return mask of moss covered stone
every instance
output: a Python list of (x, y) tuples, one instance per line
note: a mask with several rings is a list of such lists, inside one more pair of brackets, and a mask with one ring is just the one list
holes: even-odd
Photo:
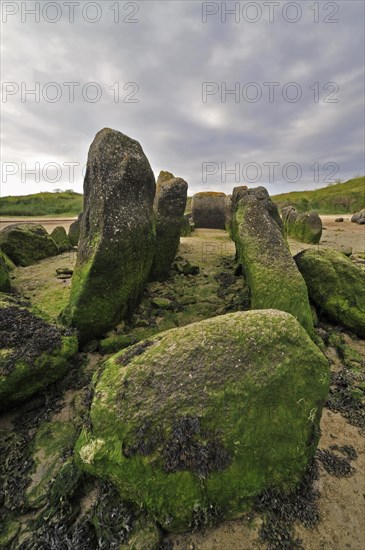
[[(68, 476), (68, 472), (72, 471), (72, 460), (69, 456), (77, 437), (77, 429), (73, 422), (66, 422), (56, 421), (43, 423), (37, 431), (35, 438), (32, 444), (31, 454), (34, 464), (30, 482), (26, 490), (26, 498), (28, 506), (36, 509), (45, 505), (50, 497), (50, 489), (52, 494), (59, 492), (59, 497), (66, 493), (65, 488), (65, 481)], [(59, 475), (58, 481), (63, 480), (58, 489), (55, 483)]]
[(77, 246), (79, 241), (80, 235), (80, 230), (83, 214), (84, 213), (80, 213), (78, 216), (77, 220), (74, 221), (70, 226), (68, 236), (69, 241), (72, 247), (73, 246)]
[(175, 178), (163, 181), (158, 185), (155, 201), (156, 231), (156, 245), (151, 274), (151, 278), (155, 280), (162, 280), (167, 278), (179, 246), (181, 229), (186, 204), (188, 184), (182, 178)]
[(97, 134), (90, 148), (84, 185), (84, 210), (76, 265), (73, 276), (69, 304), (62, 316), (63, 322), (78, 328), (81, 344), (104, 335), (132, 312), (140, 297), (150, 274), (155, 247), (155, 234), (153, 212), (153, 204), (155, 193), (155, 178), (147, 158), (138, 142), (115, 130), (105, 129)]
[(77, 338), (65, 330), (47, 323), (29, 311), (27, 307), (18, 303), (15, 299), (0, 294), (0, 410), (5, 409), (31, 396), (49, 384), (61, 378), (69, 368), (69, 360), (77, 351), (78, 345)]
[(238, 259), (244, 269), (251, 295), (251, 309), (264, 309), (271, 308), (289, 312), (300, 322), (310, 335), (314, 334), (313, 323), (306, 285), (304, 280), (297, 268), (282, 232), (282, 223), (276, 207), (259, 187), (257, 194), (254, 189), (246, 191), (235, 205), (235, 212), (233, 222), (233, 239), (236, 245)]
[(71, 249), (71, 246), (69, 238), (64, 227), (60, 226), (59, 226), (55, 228), (51, 234), (52, 239), (54, 240), (57, 246), (59, 254), (67, 251)]
[(231, 518), (247, 509), (253, 497), (271, 486), (284, 490), (292, 488), (299, 481), (316, 449), (322, 406), (328, 392), (329, 380), (327, 361), (294, 317), (284, 312), (267, 310), (233, 313), (165, 332), (119, 353), (108, 360), (96, 385), (90, 415), (92, 429), (82, 431), (75, 449), (76, 461), (83, 470), (108, 479), (118, 486), (123, 498), (129, 499), (144, 509), (168, 530), (180, 531), (190, 527), (196, 509), (219, 509), (221, 518)]
[(192, 202), (192, 215), (195, 226), (198, 228), (225, 229), (226, 217), (226, 196), (224, 193), (216, 192), (202, 192), (194, 195)]
[(331, 320), (351, 330), (360, 336), (365, 338), (365, 273), (348, 258), (341, 253), (334, 250), (324, 249), (308, 249), (294, 256), (296, 263), (306, 282), (310, 298), (316, 306), (318, 313), (322, 313)]
[(56, 255), (58, 251), (56, 244), (43, 226), (33, 223), (21, 223), (9, 225), (0, 231), (0, 247), (15, 265), (25, 267), (33, 264), (43, 259)]
[(11, 286), (9, 274), (9, 270), (8, 265), (5, 259), (6, 255), (0, 251), (0, 292), (6, 292), (10, 291)]
[(287, 235), (302, 242), (307, 243), (315, 244), (319, 243), (322, 235), (322, 222), (317, 212), (301, 214), (296, 211), (294, 207), (290, 206), (283, 208), (282, 217), (285, 229)]

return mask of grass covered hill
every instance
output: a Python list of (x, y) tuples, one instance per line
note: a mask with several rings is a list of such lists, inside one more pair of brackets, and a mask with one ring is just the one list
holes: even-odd
[(61, 216), (71, 217), (76, 216), (82, 211), (83, 203), (83, 195), (72, 191), (66, 191), (64, 192), (44, 192), (36, 194), (23, 196), (14, 196), (0, 197), (0, 216)]
[(322, 214), (354, 213), (365, 207), (365, 176), (355, 178), (343, 183), (332, 184), (326, 187), (314, 190), (293, 192), (281, 194), (271, 197), (279, 209), (291, 205), (295, 207), (298, 212), (303, 212), (315, 210)]

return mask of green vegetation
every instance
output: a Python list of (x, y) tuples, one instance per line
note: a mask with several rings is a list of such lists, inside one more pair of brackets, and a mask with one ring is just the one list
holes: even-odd
[(352, 213), (359, 211), (365, 206), (365, 176), (355, 178), (343, 183), (339, 183), (315, 190), (293, 192), (277, 195), (272, 197), (273, 202), (280, 208), (291, 205), (295, 207), (298, 212), (303, 212), (315, 210), (322, 214), (329, 214)]
[(64, 192), (46, 192), (23, 196), (14, 196), (0, 197), (0, 216), (66, 216), (72, 217), (77, 215), (82, 211), (83, 199), (83, 195), (72, 191)]

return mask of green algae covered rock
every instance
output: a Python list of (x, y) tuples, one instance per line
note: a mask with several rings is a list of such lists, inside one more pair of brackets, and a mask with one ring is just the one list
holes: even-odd
[(9, 269), (8, 264), (6, 260), (6, 256), (0, 249), (0, 292), (6, 292), (10, 291), (11, 287), (10, 279), (9, 274)]
[(233, 239), (236, 245), (238, 261), (242, 264), (251, 293), (251, 309), (264, 309), (271, 308), (289, 312), (300, 322), (310, 335), (314, 333), (312, 317), (306, 284), (293, 259), (286, 241), (282, 233), (282, 223), (276, 207), (266, 195), (258, 188), (256, 193), (254, 188), (244, 192), (235, 205), (235, 211), (232, 226)]
[(186, 204), (188, 184), (181, 178), (174, 178), (161, 182), (158, 186), (155, 201), (156, 229), (156, 248), (152, 267), (151, 276), (152, 280), (163, 280), (167, 278), (179, 246), (181, 229)]
[(192, 202), (192, 215), (195, 226), (197, 228), (225, 229), (226, 217), (226, 194), (219, 192), (201, 192), (194, 194)]
[(61, 226), (59, 226), (55, 228), (51, 234), (52, 239), (54, 240), (57, 246), (59, 253), (62, 253), (67, 251), (71, 249), (71, 246), (70, 241), (66, 232), (65, 228)]
[(80, 230), (83, 214), (84, 213), (80, 213), (78, 216), (77, 220), (76, 220), (70, 225), (69, 229), (68, 238), (71, 245), (72, 246), (77, 246), (79, 241), (80, 235)]
[(153, 211), (153, 204), (155, 193), (155, 178), (147, 158), (138, 142), (115, 130), (105, 129), (97, 134), (90, 148), (84, 185), (84, 207), (76, 266), (73, 275), (69, 305), (63, 313), (62, 321), (78, 329), (80, 338), (82, 344), (104, 335), (132, 312), (140, 297), (150, 274), (155, 247), (155, 235)]
[(316, 448), (322, 407), (329, 387), (328, 362), (293, 316), (279, 311), (265, 310), (233, 313), (167, 331), (123, 351), (109, 359), (96, 383), (90, 415), (90, 430), (83, 429), (75, 449), (76, 462), (81, 469), (111, 481), (118, 487), (121, 495), (144, 509), (166, 529), (172, 531), (188, 529), (197, 510), (218, 510), (222, 519), (235, 517), (247, 509), (253, 498), (269, 487), (288, 490), (297, 484)]
[(49, 384), (61, 378), (69, 368), (69, 359), (77, 352), (78, 344), (77, 339), (69, 330), (51, 325), (35, 315), (23, 304), (18, 302), (13, 298), (0, 294), (0, 410), (5, 409), (31, 396)]
[(294, 256), (296, 263), (306, 282), (310, 298), (316, 306), (318, 312), (322, 312), (331, 320), (344, 326), (364, 338), (365, 334), (365, 273), (348, 258), (341, 253), (334, 250), (324, 249), (308, 249)]
[[(66, 493), (65, 486), (66, 473), (72, 471), (72, 458), (64, 459), (73, 447), (77, 436), (77, 429), (74, 422), (60, 421), (44, 422), (37, 431), (34, 441), (32, 443), (31, 455), (33, 463), (30, 482), (26, 490), (26, 498), (28, 506), (33, 509), (38, 509), (45, 505), (49, 499), (57, 490), (56, 479), (58, 482), (62, 479), (61, 488), (61, 494)], [(78, 478), (80, 474), (75, 474), (74, 477)]]
[(315, 244), (319, 243), (322, 235), (322, 221), (317, 212), (301, 214), (296, 211), (294, 207), (289, 206), (282, 209), (282, 216), (286, 234), (291, 237), (304, 243)]
[(58, 250), (55, 243), (43, 226), (33, 223), (21, 223), (9, 225), (0, 231), (0, 247), (15, 265), (25, 267), (33, 264), (45, 258), (57, 255)]

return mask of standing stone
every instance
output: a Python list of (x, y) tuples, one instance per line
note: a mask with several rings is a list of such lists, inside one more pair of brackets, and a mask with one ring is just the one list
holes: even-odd
[(68, 236), (71, 245), (73, 246), (77, 246), (78, 244), (79, 239), (80, 235), (80, 230), (83, 214), (84, 213), (80, 213), (78, 216), (77, 220), (73, 222), (70, 226)]
[(297, 268), (279, 224), (277, 221), (280, 217), (276, 207), (270, 200), (268, 194), (263, 192), (261, 188), (247, 190), (241, 197), (235, 207), (233, 226), (233, 239), (236, 245), (238, 259), (244, 270), (251, 293), (251, 309), (264, 309), (271, 308), (291, 313), (299, 321), (309, 334), (313, 334), (313, 323), (306, 285), (304, 280)]
[(309, 214), (299, 214), (293, 206), (289, 206), (282, 209), (282, 217), (286, 234), (291, 237), (302, 242), (314, 244), (319, 243), (322, 233), (322, 221), (317, 212), (312, 212)]
[(157, 181), (157, 185), (156, 183), (157, 188), (156, 195), (158, 192), (158, 190), (161, 184), (174, 178), (175, 176), (171, 173), (167, 171), (160, 171)]
[(87, 342), (104, 334), (132, 312), (140, 297), (150, 273), (154, 254), (155, 238), (153, 219), (153, 202), (155, 194), (155, 178), (147, 158), (138, 142), (115, 130), (103, 129), (96, 136), (90, 148), (84, 185), (84, 212), (81, 227), (77, 261), (73, 277), (69, 304), (63, 315), (63, 321), (78, 328), (81, 343)]
[(155, 202), (156, 228), (156, 249), (151, 274), (151, 278), (157, 280), (164, 280), (168, 275), (179, 246), (181, 230), (186, 203), (188, 184), (182, 178), (174, 178), (159, 182)]
[(224, 193), (214, 192), (202, 192), (194, 195), (192, 203), (192, 215), (196, 228), (225, 229), (226, 210), (226, 196)]

